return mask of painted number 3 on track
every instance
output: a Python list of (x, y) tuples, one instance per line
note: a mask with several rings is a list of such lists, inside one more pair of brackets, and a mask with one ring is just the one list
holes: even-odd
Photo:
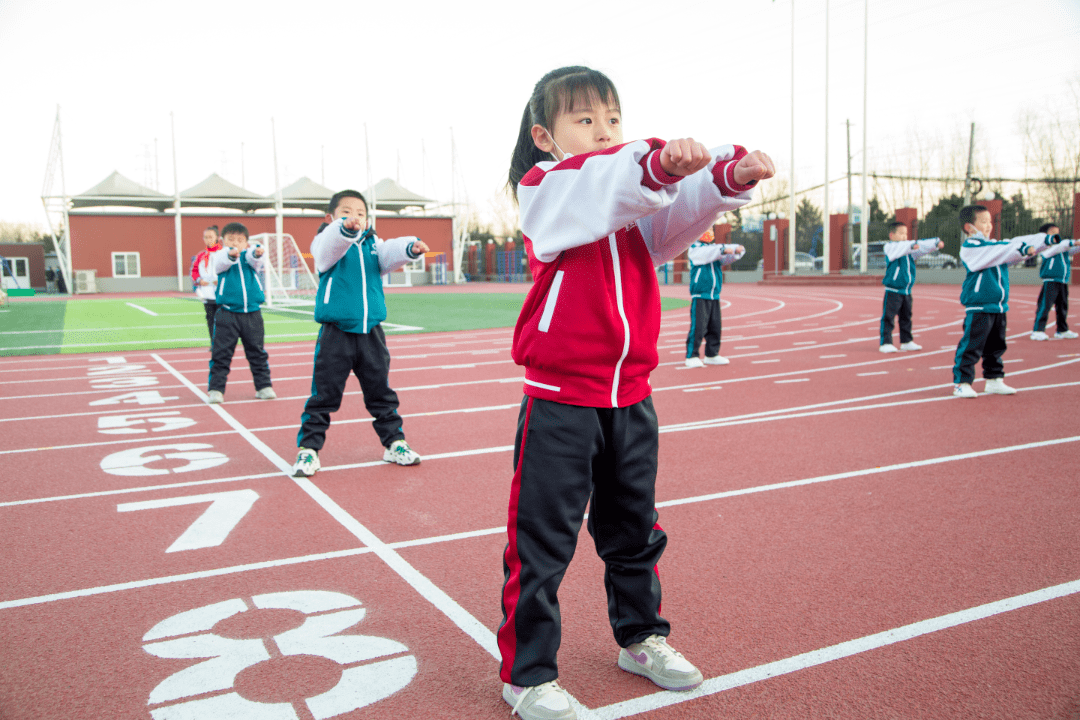
[[(324, 591), (296, 591), (264, 594), (245, 599), (238, 598), (182, 612), (160, 622), (143, 637), (145, 651), (157, 657), (171, 659), (205, 659), (166, 678), (151, 692), (148, 703), (154, 720), (219, 720), (226, 717), (248, 720), (298, 720), (295, 703), (303, 703), (316, 720), (338, 716), (380, 701), (406, 686), (416, 674), (417, 664), (405, 645), (389, 639), (358, 635), (337, 635), (362, 621), (367, 611), (357, 599), (341, 593)], [(293, 626), (280, 632), (282, 623)]]

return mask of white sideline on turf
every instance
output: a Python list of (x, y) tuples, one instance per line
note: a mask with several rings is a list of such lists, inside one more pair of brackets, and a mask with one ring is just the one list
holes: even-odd
[[(495, 634), (469, 613), (446, 593), (413, 567), (396, 552), (355, 519), (315, 485), (308, 477), (290, 479), (336, 520), (374, 553), (422, 596), (442, 612), (456, 625), (496, 659), (500, 656)], [(219, 405), (210, 405), (213, 410), (284, 474), (291, 477), (293, 467), (253, 434)], [(155, 360), (184, 384), (198, 397), (205, 399), (205, 394), (158, 355), (151, 354)]]

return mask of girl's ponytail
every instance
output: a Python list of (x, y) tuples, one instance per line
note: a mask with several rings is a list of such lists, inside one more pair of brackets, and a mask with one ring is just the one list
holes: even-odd
[(517, 189), (521, 180), (535, 164), (551, 157), (535, 145), (532, 136), (532, 126), (538, 124), (550, 130), (552, 123), (559, 113), (571, 110), (577, 102), (582, 101), (590, 95), (605, 99), (618, 109), (619, 105), (618, 95), (612, 82), (601, 72), (582, 66), (569, 66), (550, 71), (537, 83), (523, 113), (518, 137), (512, 155), (507, 184), (516, 203)]
[(531, 127), (537, 123), (533, 120), (532, 99), (530, 103), (526, 105), (521, 122), (519, 133), (512, 155), (507, 184), (516, 203), (517, 200), (517, 188), (522, 178), (536, 163), (548, 158), (548, 154), (536, 146), (532, 138)]

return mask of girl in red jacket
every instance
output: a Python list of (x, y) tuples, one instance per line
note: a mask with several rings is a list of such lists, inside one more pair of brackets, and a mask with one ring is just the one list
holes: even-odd
[(677, 257), (725, 212), (748, 203), (753, 184), (775, 173), (769, 156), (731, 145), (708, 149), (692, 139), (623, 141), (619, 98), (611, 81), (599, 71), (566, 66), (541, 78), (524, 112), (507, 183), (519, 204), (524, 244), (535, 280), (514, 330), (513, 359), (526, 370), (524, 397), (519, 415), (508, 521), (508, 544), (504, 554), (503, 621), (498, 631), (504, 699), (525, 719), (567, 720), (577, 717), (568, 696), (556, 681), (560, 626), (557, 590), (574, 551), (586, 506), (590, 506), (588, 529), (604, 563), (610, 622), (619, 647), (618, 666), (672, 690), (688, 690), (702, 683), (702, 673), (665, 642), (671, 626), (660, 614), (661, 592), (656, 566), (667, 542), (654, 505), (659, 430), (650, 395), (649, 374), (656, 367), (661, 305), (654, 266)]

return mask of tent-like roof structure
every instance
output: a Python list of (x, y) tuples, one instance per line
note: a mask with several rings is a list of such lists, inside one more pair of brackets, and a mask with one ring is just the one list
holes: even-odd
[(369, 188), (363, 192), (369, 203), (373, 200), (377, 210), (398, 212), (408, 207), (424, 207), (437, 201), (419, 195), (404, 188), (390, 178), (384, 178), (375, 184), (373, 189)]
[(216, 173), (212, 173), (206, 179), (194, 186), (180, 193), (181, 205), (185, 207), (208, 207), (232, 209), (248, 212), (259, 209), (271, 208), (275, 206), (274, 198), (257, 194), (233, 184), (223, 178)]
[(313, 209), (325, 212), (328, 202), (333, 195), (333, 191), (304, 176), (281, 190), (283, 207), (288, 208)]
[(173, 206), (175, 198), (158, 192), (137, 183), (115, 171), (101, 182), (77, 196), (71, 197), (72, 209), (94, 207), (134, 207), (151, 209), (162, 211)]

